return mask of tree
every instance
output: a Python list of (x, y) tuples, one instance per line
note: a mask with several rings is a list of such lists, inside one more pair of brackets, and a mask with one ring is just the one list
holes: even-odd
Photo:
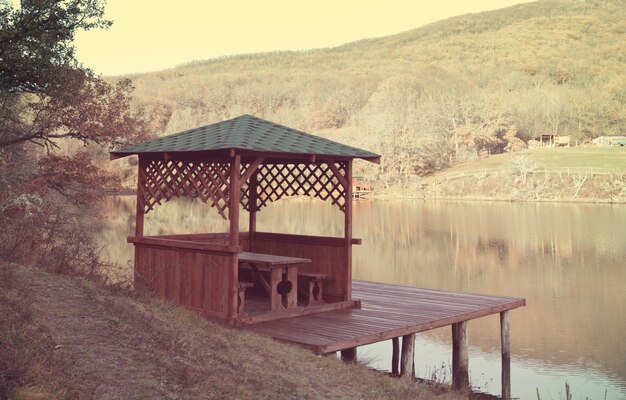
[(114, 87), (83, 66), (75, 59), (72, 42), (76, 31), (80, 29), (107, 28), (112, 22), (103, 19), (103, 6), (99, 0), (23, 0), (19, 9), (7, 4), (0, 5), (0, 148), (28, 142), (49, 148), (57, 147), (56, 138), (74, 138), (83, 142), (117, 146), (136, 140), (141, 131), (140, 121), (130, 110), (130, 94), (132, 87), (129, 80), (121, 80)]
[[(130, 107), (131, 83), (123, 79), (113, 86), (77, 62), (74, 53), (73, 41), (76, 31), (82, 29), (107, 28), (112, 22), (103, 19), (103, 2), (99, 0), (22, 0), (20, 7), (0, 2), (0, 257), (23, 261), (37, 257), (44, 259), (48, 265), (65, 266), (94, 260), (96, 246), (87, 233), (97, 219), (94, 205), (102, 196), (102, 188), (110, 185), (112, 177), (92, 161), (94, 146), (120, 146), (140, 140), (145, 135), (144, 123)], [(79, 151), (67, 151), (71, 142), (83, 143)]]

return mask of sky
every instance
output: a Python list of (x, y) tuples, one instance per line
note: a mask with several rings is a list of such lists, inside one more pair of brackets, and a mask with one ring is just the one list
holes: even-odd
[(162, 70), (192, 61), (240, 54), (287, 50), (300, 50), (332, 47), (362, 39), (386, 36), (409, 30), (443, 19), (458, 15), (502, 8), (525, 1), (521, 0), (310, 0), (232, 0), (226, 1), (206, 0), (107, 0), (106, 17), (114, 22), (108, 30), (96, 30), (78, 33), (75, 42), (79, 61), (99, 74), (106, 76)]

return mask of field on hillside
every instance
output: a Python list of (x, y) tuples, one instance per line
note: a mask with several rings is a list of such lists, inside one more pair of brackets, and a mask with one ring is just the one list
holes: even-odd
[(547, 201), (577, 201), (626, 203), (626, 147), (604, 147), (582, 146), (568, 148), (543, 148), (513, 153), (501, 154), (459, 164), (449, 169), (436, 173), (421, 180), (421, 192), (414, 193), (415, 196), (427, 198), (442, 198), (496, 200)]
[(577, 147), (550, 149), (536, 149), (530, 152), (534, 160), (536, 160), (540, 167), (549, 168), (570, 168), (574, 167), (581, 168), (606, 169), (626, 171), (626, 147), (612, 146), (603, 147), (595, 146), (579, 146)]
[(532, 168), (540, 171), (565, 172), (569, 169), (573, 173), (585, 172), (610, 173), (626, 172), (626, 148), (615, 146), (611, 147), (587, 146), (564, 148), (543, 148), (533, 149), (521, 152), (499, 154), (457, 164), (443, 171), (433, 174), (432, 177), (438, 179), (444, 179), (461, 174), (478, 173), (512, 168), (515, 158), (527, 156), (532, 164)]

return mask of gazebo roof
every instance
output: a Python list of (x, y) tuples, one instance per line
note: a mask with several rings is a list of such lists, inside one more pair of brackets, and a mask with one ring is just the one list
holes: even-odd
[(170, 153), (212, 154), (218, 155), (228, 151), (239, 150), (252, 155), (256, 153), (270, 154), (276, 157), (305, 156), (324, 158), (343, 158), (348, 159), (359, 158), (373, 162), (379, 162), (380, 155), (309, 134), (305, 132), (284, 126), (249, 115), (243, 115), (232, 119), (162, 137), (110, 152), (112, 160), (134, 154), (142, 155)]

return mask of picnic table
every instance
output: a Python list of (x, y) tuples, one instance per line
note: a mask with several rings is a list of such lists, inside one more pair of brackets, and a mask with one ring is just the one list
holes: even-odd
[[(249, 252), (240, 252), (238, 258), (240, 267), (248, 265), (252, 271), (254, 279), (260, 283), (261, 285), (270, 296), (270, 311), (297, 307), (298, 279), (298, 266), (302, 264), (310, 263), (311, 259), (266, 254)], [(261, 272), (269, 272), (269, 283), (266, 279)]]

